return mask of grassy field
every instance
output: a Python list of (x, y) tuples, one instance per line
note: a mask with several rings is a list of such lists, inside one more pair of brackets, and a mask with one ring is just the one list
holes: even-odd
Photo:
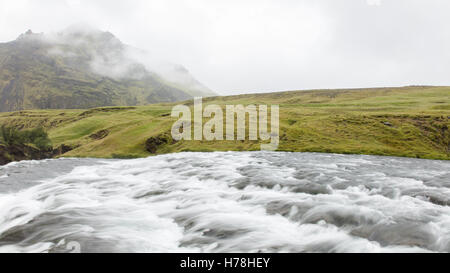
[[(203, 104), (241, 104), (245, 105), (254, 104), (280, 104), (280, 151), (317, 152), (386, 155), (450, 160), (450, 87), (405, 87), (398, 88), (297, 91), (207, 98), (203, 100)], [(109, 107), (84, 110), (33, 110), (0, 114), (0, 124), (11, 125), (21, 128), (32, 128), (40, 126), (46, 127), (55, 148), (62, 144), (77, 147), (63, 156), (87, 157), (122, 158), (144, 157), (151, 155), (145, 148), (145, 141), (152, 136), (168, 135), (175, 120), (170, 115), (173, 104), (155, 104), (146, 106), (130, 107)], [(180, 141), (159, 146), (156, 154), (185, 151), (244, 151), (260, 149), (260, 141)]]

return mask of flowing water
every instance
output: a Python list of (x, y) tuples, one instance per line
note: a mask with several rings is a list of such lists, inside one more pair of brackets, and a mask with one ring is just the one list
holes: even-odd
[(65, 159), (15, 162), (0, 168), (0, 252), (65, 252), (70, 251), (93, 252), (426, 252), (430, 251), (450, 252), (450, 162), (388, 157), (304, 153), (235, 152), (213, 153), (181, 153), (131, 160)]

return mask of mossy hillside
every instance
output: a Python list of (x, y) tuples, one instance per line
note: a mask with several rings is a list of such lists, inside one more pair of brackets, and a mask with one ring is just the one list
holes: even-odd
[[(211, 104), (225, 105), (230, 104), (257, 104), (280, 104), (280, 151), (317, 152), (386, 155), (438, 159), (450, 159), (450, 87), (407, 87), (401, 88), (296, 91), (208, 98), (203, 100), (204, 106)], [(76, 148), (63, 156), (121, 158), (145, 157), (151, 155), (145, 148), (145, 143), (148, 138), (168, 133), (175, 119), (170, 117), (171, 109), (176, 104), (154, 104), (154, 105), (131, 107), (110, 107), (87, 110), (34, 110), (0, 114), (0, 123), (21, 128), (31, 128), (42, 126), (48, 130), (50, 138), (55, 146), (63, 144), (72, 145)], [(259, 150), (261, 141), (181, 141), (160, 146), (157, 150), (156, 154), (185, 151), (242, 151)], [(101, 139), (89, 137), (104, 129), (109, 133)], [(192, 101), (185, 101), (185, 105), (192, 105)]]

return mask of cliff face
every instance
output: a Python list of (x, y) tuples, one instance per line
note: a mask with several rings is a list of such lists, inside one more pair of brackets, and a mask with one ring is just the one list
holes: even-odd
[(174, 81), (149, 70), (146, 66), (139, 62), (139, 58), (132, 54), (132, 49), (118, 40), (112, 33), (89, 29), (69, 29), (54, 35), (35, 34), (31, 32), (27, 32), (14, 41), (0, 44), (0, 111), (4, 112), (28, 109), (74, 109), (104, 106), (127, 105), (132, 106), (160, 102), (171, 102), (188, 99), (195, 95), (206, 96), (213, 93), (191, 77), (187, 71), (179, 66), (173, 66), (174, 75), (178, 75), (179, 80)]

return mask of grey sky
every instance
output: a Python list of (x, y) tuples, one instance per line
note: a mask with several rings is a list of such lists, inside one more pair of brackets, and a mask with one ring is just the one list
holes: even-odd
[(170, 61), (184, 65), (200, 81), (220, 94), (229, 94), (317, 88), (331, 88), (393, 86), (420, 84), (429, 85), (450, 85), (450, 1), (444, 0), (260, 0), (251, 1), (237, 0), (173, 0), (125, 0), (0, 0), (0, 42), (11, 41), (28, 29), (38, 32), (55, 32), (75, 23), (86, 23), (104, 30), (110, 31), (125, 43), (148, 51), (155, 55)]

